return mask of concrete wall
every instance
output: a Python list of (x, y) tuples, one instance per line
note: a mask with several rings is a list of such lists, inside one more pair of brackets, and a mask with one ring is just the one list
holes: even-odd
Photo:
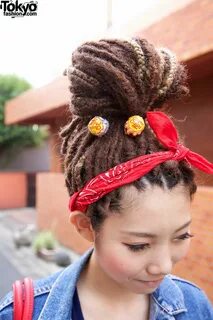
[(37, 148), (27, 148), (22, 151), (16, 155), (12, 161), (10, 162), (8, 166), (4, 168), (0, 167), (0, 171), (4, 172), (19, 171), (32, 172), (45, 171), (49, 171), (50, 169), (50, 144), (49, 140), (48, 140), (43, 143), (43, 145)]

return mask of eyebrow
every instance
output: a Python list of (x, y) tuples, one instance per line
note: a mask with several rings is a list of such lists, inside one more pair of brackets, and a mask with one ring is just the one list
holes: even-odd
[[(133, 235), (139, 237), (143, 237), (156, 238), (157, 236), (158, 235), (151, 234), (149, 233), (129, 231), (121, 231), (122, 235), (123, 234)], [(189, 221), (180, 227), (176, 230), (173, 232), (176, 233), (181, 230), (190, 225), (190, 224), (192, 220), (189, 220)]]

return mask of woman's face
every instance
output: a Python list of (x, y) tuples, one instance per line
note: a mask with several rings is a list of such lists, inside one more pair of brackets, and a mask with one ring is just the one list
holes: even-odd
[(173, 265), (186, 256), (189, 247), (190, 237), (189, 225), (191, 220), (190, 213), (190, 198), (183, 186), (179, 185), (171, 190), (164, 190), (157, 186), (151, 187), (144, 192), (138, 191), (132, 186), (126, 187), (123, 193), (122, 207), (121, 214), (111, 213), (109, 217), (104, 221), (101, 231), (96, 237), (94, 244), (96, 261), (105, 275), (116, 282), (120, 286), (124, 287), (135, 293), (151, 293), (159, 286), (160, 282), (150, 283), (156, 280), (163, 279), (165, 275), (171, 273)]

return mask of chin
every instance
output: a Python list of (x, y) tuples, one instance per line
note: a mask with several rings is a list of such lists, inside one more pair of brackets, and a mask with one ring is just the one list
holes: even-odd
[(125, 286), (126, 289), (133, 293), (138, 294), (150, 294), (154, 292), (157, 288), (147, 288), (140, 286), (136, 285), (132, 285), (130, 286), (129, 284)]
[(136, 288), (131, 290), (133, 291), (132, 292), (136, 293), (137, 294), (151, 294), (158, 288), (149, 288), (147, 289), (143, 288), (145, 289)]

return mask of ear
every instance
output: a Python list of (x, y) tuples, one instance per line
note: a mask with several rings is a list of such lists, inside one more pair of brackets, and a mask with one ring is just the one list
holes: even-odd
[(84, 212), (79, 211), (75, 210), (77, 211), (72, 211), (69, 218), (70, 218), (70, 222), (74, 225), (78, 233), (89, 242), (94, 242), (95, 236), (95, 234), (91, 224), (90, 218), (87, 217)]

